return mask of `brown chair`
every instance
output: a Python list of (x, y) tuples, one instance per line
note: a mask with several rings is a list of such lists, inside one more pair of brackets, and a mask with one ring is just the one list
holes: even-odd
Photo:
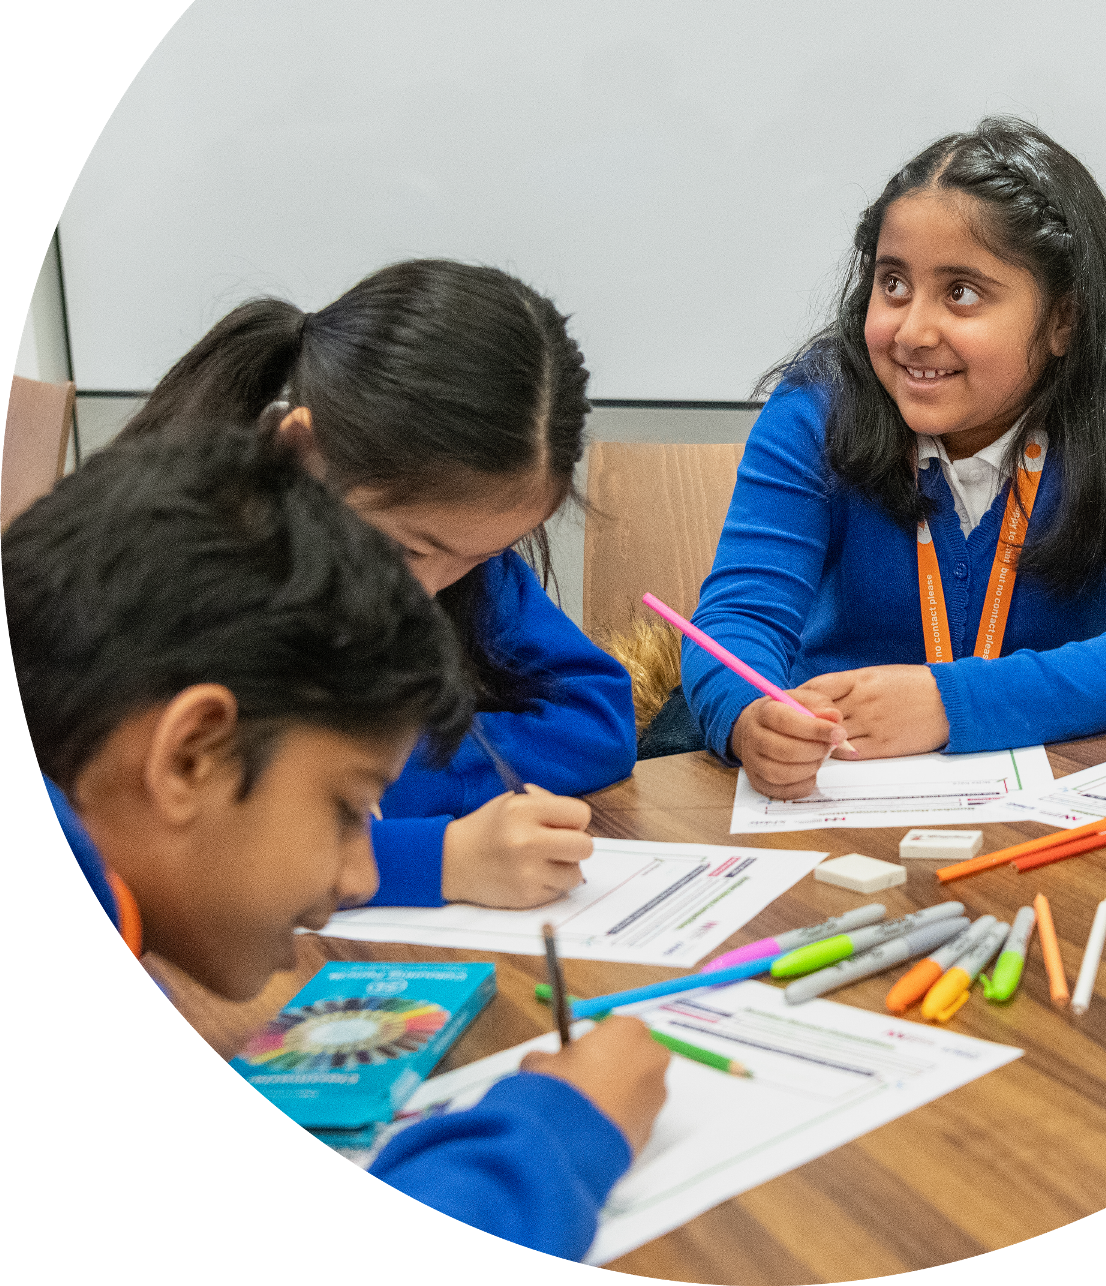
[(75, 399), (75, 383), (52, 384), (15, 376), (7, 411), (0, 479), (0, 530), (6, 529), (10, 522), (41, 496), (49, 492), (64, 470), (69, 437), (72, 428)]
[(585, 524), (583, 619), (585, 633), (602, 646), (613, 637), (627, 633), (635, 616), (652, 616), (639, 602), (647, 589), (688, 618), (698, 603), (700, 588), (711, 567), (744, 447), (738, 444), (660, 444), (597, 442), (589, 450), (587, 497), (590, 508)]

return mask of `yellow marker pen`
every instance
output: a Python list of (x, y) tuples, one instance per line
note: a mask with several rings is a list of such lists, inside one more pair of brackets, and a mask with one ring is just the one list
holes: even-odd
[(971, 986), (980, 972), (1000, 950), (1010, 932), (1010, 925), (1004, 922), (997, 922), (981, 943), (953, 965), (944, 974), (930, 989), (922, 1003), (921, 1016), (928, 1021), (947, 1022), (968, 999)]

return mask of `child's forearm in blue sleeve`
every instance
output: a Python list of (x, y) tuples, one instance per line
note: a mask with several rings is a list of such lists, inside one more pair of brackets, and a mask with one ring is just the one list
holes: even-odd
[(949, 722), (950, 734), (947, 751), (964, 752), (1004, 749), (1087, 736), (1106, 730), (1106, 635), (1068, 645), (1038, 653), (1027, 649), (993, 660), (969, 657), (955, 662), (931, 665)]
[(428, 1119), (401, 1132), (382, 1152), (369, 1172), (393, 1187), (446, 1214), (512, 1242), (567, 1259), (580, 1260), (595, 1237), (599, 1210), (633, 1157), (625, 1138), (613, 1123), (570, 1084), (551, 1077), (522, 1072), (497, 1083), (473, 1109)]
[(380, 882), (377, 892), (369, 904), (375, 906), (442, 906), (442, 859), (445, 828), (453, 818), (447, 816), (424, 818), (403, 818), (374, 820), (369, 830)]
[[(522, 779), (563, 795), (580, 795), (612, 784), (631, 774), (636, 758), (636, 731), (630, 677), (621, 665), (593, 643), (549, 598), (531, 569), (513, 553), (489, 569), (489, 588), (496, 603), (497, 644), (522, 673), (532, 672), (549, 692), (529, 714), (486, 714), (480, 717), (486, 734)], [(468, 811), (487, 800), (466, 793), (465, 807)], [(495, 782), (487, 798), (503, 789)]]
[[(711, 573), (703, 585), (693, 623), (765, 677), (785, 690), (811, 605), (819, 586), (830, 536), (830, 503), (825, 479), (823, 413), (815, 390), (799, 389), (774, 395), (758, 418), (747, 443)], [(681, 673), (685, 694), (710, 749), (728, 761), (730, 732), (742, 710), (762, 694), (697, 646), (685, 640), (682, 647)]]

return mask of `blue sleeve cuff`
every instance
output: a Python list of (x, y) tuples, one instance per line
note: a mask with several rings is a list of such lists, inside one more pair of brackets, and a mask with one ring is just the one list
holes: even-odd
[(474, 1108), (431, 1118), (405, 1129), (387, 1145), (371, 1168), (371, 1174), (429, 1206), (473, 1226), (519, 1244), (568, 1259), (582, 1259), (594, 1239), (599, 1212), (615, 1182), (629, 1166), (633, 1154), (621, 1132), (588, 1099), (568, 1083), (552, 1077), (522, 1071), (494, 1085)]
[(442, 906), (442, 859), (445, 827), (453, 820), (449, 815), (427, 818), (405, 818), (374, 820), (369, 831), (380, 881), (378, 890), (368, 905), (383, 906)]
[(1045, 653), (1024, 649), (991, 661), (969, 656), (950, 663), (930, 665), (951, 727), (947, 751), (961, 753), (1002, 750), (1099, 734), (1106, 725), (1106, 669), (1101, 655), (1106, 635), (1091, 640), (1069, 643)]

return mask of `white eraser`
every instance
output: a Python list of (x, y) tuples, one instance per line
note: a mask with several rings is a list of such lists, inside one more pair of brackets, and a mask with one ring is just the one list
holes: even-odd
[(983, 845), (983, 831), (911, 829), (899, 844), (899, 859), (925, 858), (955, 861), (965, 860), (979, 854)]
[(906, 868), (887, 862), (854, 853), (824, 862), (814, 868), (814, 879), (862, 893), (871, 893), (905, 883), (907, 878)]

